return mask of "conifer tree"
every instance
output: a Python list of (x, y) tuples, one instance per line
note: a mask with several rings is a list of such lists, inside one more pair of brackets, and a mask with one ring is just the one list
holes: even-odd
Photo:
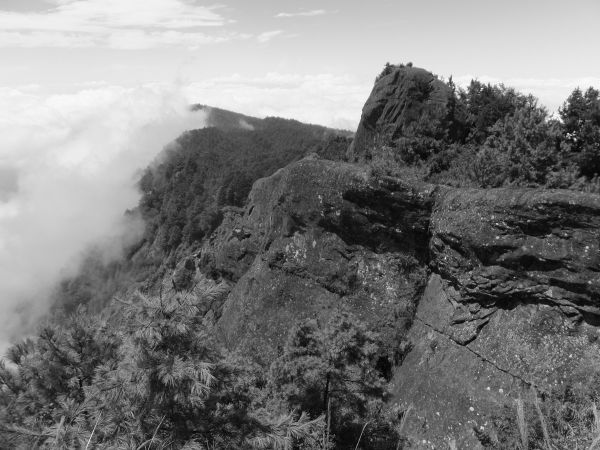
[[(312, 418), (322, 413), (325, 417), (327, 432), (334, 438), (337, 448), (345, 448), (356, 441), (366, 422), (378, 422), (371, 430), (384, 430), (385, 440), (398, 441), (392, 424), (380, 424), (386, 396), (385, 380), (376, 368), (376, 362), (380, 354), (380, 340), (377, 334), (368, 330), (360, 320), (348, 313), (336, 313), (322, 329), (315, 320), (307, 320), (297, 325), (290, 333), (282, 355), (271, 366), (272, 388), (290, 408), (309, 413)], [(369, 431), (364, 439), (377, 441), (378, 437)]]

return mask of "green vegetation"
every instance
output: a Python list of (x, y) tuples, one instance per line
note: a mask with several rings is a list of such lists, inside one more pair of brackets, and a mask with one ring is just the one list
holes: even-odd
[[(139, 214), (147, 225), (142, 240), (127, 250), (124, 259), (106, 265), (96, 251), (90, 252), (78, 276), (63, 282), (54, 296), (58, 305), (70, 310), (81, 304), (86, 304), (95, 310), (101, 309), (117, 292), (134, 288), (150, 289), (182, 259), (186, 258), (222, 221), (224, 208), (243, 206), (254, 181), (270, 175), (280, 168), (311, 153), (318, 153), (322, 158), (341, 159), (350, 143), (350, 133), (278, 118), (256, 119), (217, 109), (211, 109), (209, 123), (217, 126), (186, 132), (165, 150), (153, 164), (144, 171), (139, 182), (142, 195), (138, 208), (129, 214)], [(242, 119), (254, 129), (240, 128), (239, 124)]]
[[(371, 163), (376, 170), (386, 175), (405, 175), (407, 166), (422, 174), (421, 179), (430, 182), (459, 186), (488, 188), (506, 186), (522, 186), (576, 189), (597, 192), (600, 169), (600, 92), (590, 87), (584, 92), (576, 88), (559, 110), (559, 119), (550, 117), (547, 110), (538, 104), (537, 99), (501, 85), (484, 84), (474, 79), (466, 89), (457, 88), (451, 78), (447, 83), (450, 94), (443, 114), (425, 115), (400, 137), (382, 144), (380, 151)], [(392, 73), (395, 67), (388, 64), (381, 75)]]
[(570, 450), (574, 448), (585, 448), (591, 450), (598, 447), (600, 443), (600, 414), (597, 407), (600, 401), (600, 381), (597, 376), (584, 383), (568, 383), (555, 389), (553, 392), (539, 393), (533, 388), (526, 395), (515, 400), (514, 405), (507, 405), (492, 418), (494, 426), (492, 434), (475, 430), (483, 447), (490, 450), (511, 449), (543, 449)]
[(147, 224), (146, 241), (154, 241), (155, 247), (167, 253), (175, 249), (182, 243), (188, 244), (199, 240), (212, 232), (222, 219), (221, 209), (225, 206), (243, 206), (254, 181), (262, 177), (270, 175), (278, 169), (313, 152), (319, 151), (329, 138), (335, 138), (335, 134), (330, 130), (283, 119), (269, 118), (259, 122), (261, 126), (253, 130), (240, 129), (225, 131), (215, 128), (190, 131), (182, 135), (165, 153), (161, 161), (145, 171), (139, 184), (144, 197), (140, 203), (140, 211)]
[(400, 437), (394, 428), (395, 422), (392, 418), (385, 418), (386, 381), (377, 367), (377, 361), (384, 347), (377, 333), (369, 331), (350, 314), (337, 313), (322, 329), (315, 320), (304, 321), (291, 331), (282, 354), (271, 366), (271, 386), (283, 400), (286, 407), (308, 412), (312, 416), (324, 416), (328, 432), (337, 448), (352, 448), (358, 440), (365, 425), (370, 425), (363, 433), (362, 442), (368, 448), (394, 448)]
[(394, 430), (395, 420), (384, 420), (381, 411), (385, 397), (384, 381), (372, 365), (381, 345), (377, 334), (366, 330), (362, 323), (348, 314), (335, 315), (322, 329), (315, 321), (304, 322), (292, 330), (283, 353), (267, 373), (249, 359), (226, 351), (212, 337), (210, 328), (203, 323), (202, 306), (222, 294), (223, 286), (197, 277), (190, 291), (175, 291), (166, 283), (159, 296), (150, 296), (137, 292), (126, 300), (118, 300), (101, 315), (91, 315), (82, 308), (57, 323), (52, 321), (41, 327), (37, 336), (11, 347), (6, 361), (0, 367), (0, 441), (4, 448), (103, 448), (110, 449), (173, 448), (200, 449), (301, 448), (306, 449), (347, 448), (360, 438), (372, 448), (393, 448), (400, 439)]

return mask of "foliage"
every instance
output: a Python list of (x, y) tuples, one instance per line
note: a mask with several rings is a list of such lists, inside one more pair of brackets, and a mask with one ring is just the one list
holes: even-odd
[(517, 110), (526, 106), (531, 102), (531, 98), (517, 92), (511, 88), (506, 88), (503, 84), (497, 85), (485, 84), (473, 79), (467, 89), (458, 91), (458, 106), (466, 112), (465, 125), (468, 130), (466, 141), (478, 144), (483, 143), (489, 135), (490, 127), (494, 126), (497, 122), (508, 116), (513, 115)]
[(89, 317), (81, 307), (62, 324), (47, 324), (41, 327), (37, 338), (26, 340), (13, 346), (0, 366), (0, 441), (17, 448), (35, 448), (53, 440), (56, 448), (80, 447), (87, 437), (85, 432), (90, 425), (90, 416), (84, 412), (86, 403), (85, 388), (91, 384), (100, 365), (115, 358), (120, 344), (119, 336), (105, 321), (97, 317)]
[(188, 256), (223, 221), (223, 209), (229, 206), (243, 206), (254, 181), (270, 175), (280, 168), (313, 152), (330, 159), (343, 159), (349, 142), (348, 132), (277, 118), (256, 119), (211, 107), (208, 121), (211, 127), (186, 132), (159, 155), (156, 161), (141, 174), (139, 185), (142, 195), (137, 209), (130, 214), (140, 215), (146, 225), (142, 240), (127, 249), (125, 258), (107, 264), (90, 252), (77, 276), (62, 283), (54, 296), (57, 303), (70, 310), (80, 303), (99, 311), (118, 291), (133, 290), (132, 286), (147, 290), (153, 287), (179, 260)]
[(260, 448), (303, 449), (350, 448), (360, 440), (362, 448), (380, 449), (395, 448), (401, 440), (397, 431), (398, 419), (387, 413), (385, 380), (376, 365), (383, 349), (379, 336), (354, 317), (345, 313), (334, 314), (323, 328), (315, 320), (303, 321), (292, 329), (283, 352), (267, 372), (247, 358), (225, 351), (214, 341), (214, 334), (205, 322), (206, 305), (223, 295), (225, 286), (196, 276), (190, 289), (180, 289), (169, 278), (157, 297), (138, 292), (117, 301), (102, 315), (92, 315), (81, 307), (66, 320), (48, 323), (40, 328), (38, 335), (13, 346), (0, 368), (0, 440), (13, 448), (203, 448)]
[(552, 167), (556, 167), (558, 162), (558, 150), (556, 144), (558, 133), (555, 127), (547, 121), (547, 114), (544, 109), (538, 107), (534, 98), (529, 97), (529, 102), (509, 115), (498, 121), (489, 129), (490, 133), (477, 155), (473, 165), (473, 175), (481, 187), (497, 187), (509, 184), (515, 184), (537, 186), (545, 184), (547, 175)]
[(221, 295), (223, 286), (205, 281), (190, 291), (175, 291), (166, 286), (161, 296), (149, 296), (138, 292), (126, 301), (120, 301), (113, 306), (114, 316), (102, 319), (98, 316), (91, 316), (81, 309), (62, 325), (48, 324), (40, 329), (38, 336), (13, 346), (9, 353), (9, 360), (0, 366), (0, 440), (13, 448), (146, 448), (267, 448), (283, 448), (297, 442), (314, 443), (323, 426), (322, 418), (281, 410), (279, 414), (266, 413), (260, 405), (266, 383), (260, 369), (250, 362), (219, 348), (203, 323), (202, 305)]
[(504, 449), (508, 448), (523, 449), (541, 449), (552, 448), (558, 450), (569, 450), (575, 448), (593, 448), (592, 443), (600, 443), (600, 414), (597, 407), (600, 401), (600, 380), (597, 375), (586, 382), (571, 383), (556, 388), (553, 392), (542, 394), (533, 389), (524, 397), (516, 400), (513, 407), (507, 405), (492, 418), (494, 433), (478, 433), (479, 438), (486, 449)]
[(282, 398), (285, 406), (290, 409), (307, 412), (312, 416), (324, 415), (327, 426), (327, 432), (333, 439), (337, 448), (349, 448), (356, 443), (366, 423), (372, 423), (362, 440), (370, 448), (386, 448), (395, 446), (399, 439), (394, 430), (392, 422), (384, 418), (383, 411), (387, 394), (384, 376), (376, 369), (382, 346), (378, 335), (366, 329), (365, 325), (355, 317), (347, 313), (335, 313), (323, 328), (314, 320), (306, 320), (297, 325), (290, 333), (282, 354), (271, 366), (271, 388), (276, 397)]
[[(427, 86), (409, 86), (406, 100), (418, 114), (415, 119), (402, 129), (402, 134), (393, 141), (378, 143), (377, 157), (369, 162), (377, 174), (405, 177), (411, 167), (422, 173), (420, 180), (462, 187), (539, 186), (574, 189), (597, 192), (596, 175), (600, 173), (600, 92), (592, 88), (585, 90), (575, 89), (559, 111), (560, 121), (550, 117), (533, 96), (521, 94), (514, 89), (473, 80), (465, 89), (457, 88), (451, 77), (447, 83), (450, 94), (445, 105), (428, 105), (423, 114), (418, 105), (425, 104)], [(387, 64), (381, 76), (392, 72), (399, 67)]]
[(563, 124), (564, 139), (570, 150), (571, 158), (577, 165), (584, 176), (592, 177), (600, 173), (600, 91), (590, 87), (584, 93), (578, 88), (574, 90), (559, 111)]

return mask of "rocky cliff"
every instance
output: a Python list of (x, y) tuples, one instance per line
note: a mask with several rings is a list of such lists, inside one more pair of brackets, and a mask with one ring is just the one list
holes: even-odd
[[(392, 356), (390, 374), (395, 401), (416, 407), (406, 426), (417, 448), (446, 448), (453, 439), (459, 449), (481, 448), (481, 435), (493, 436), (492, 415), (535, 388), (542, 393), (564, 383), (584, 382), (600, 370), (600, 195), (559, 190), (513, 189), (461, 189), (417, 183), (375, 175), (367, 166), (308, 157), (254, 183), (246, 207), (230, 209), (221, 225), (197, 255), (205, 272), (229, 282), (232, 289), (223, 303), (214, 306), (210, 313), (223, 340), (231, 347), (248, 351), (266, 364), (277, 354), (291, 325), (304, 317), (326, 317), (337, 308), (347, 308), (384, 334)], [(417, 109), (402, 92), (412, 77), (428, 78), (416, 68), (384, 75), (376, 85), (364, 109), (362, 120), (349, 153), (351, 161), (363, 161), (379, 138), (398, 136)], [(433, 105), (443, 96), (436, 80), (430, 80), (428, 103)]]

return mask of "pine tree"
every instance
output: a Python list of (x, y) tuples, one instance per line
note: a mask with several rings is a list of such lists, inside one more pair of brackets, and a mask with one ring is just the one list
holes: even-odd
[(485, 187), (497, 187), (508, 184), (531, 185), (545, 185), (547, 175), (559, 162), (558, 130), (549, 123), (546, 110), (537, 106), (537, 101), (530, 96), (526, 104), (516, 109), (514, 113), (506, 116), (490, 128), (490, 134), (479, 151), (473, 165), (474, 176), (480, 186)]
[[(355, 444), (363, 426), (368, 421), (378, 422), (386, 399), (385, 380), (376, 368), (376, 362), (380, 354), (381, 343), (377, 334), (367, 330), (365, 325), (355, 317), (347, 313), (336, 313), (322, 329), (315, 320), (308, 320), (300, 323), (291, 331), (282, 355), (271, 365), (271, 389), (283, 398), (285, 404), (297, 411), (308, 412), (312, 418), (324, 414), (328, 434), (335, 437), (337, 448), (347, 448), (351, 444)], [(387, 427), (379, 423), (374, 429), (385, 429), (386, 438), (395, 442), (397, 438), (391, 424)], [(365, 440), (377, 440), (376, 436), (365, 436)]]
[(590, 87), (584, 94), (579, 88), (575, 89), (559, 111), (560, 116), (563, 122), (565, 140), (570, 147), (572, 158), (577, 164), (582, 174), (590, 178), (596, 174), (600, 174), (600, 92)]
[(41, 327), (37, 337), (15, 345), (8, 351), (7, 360), (0, 363), (0, 438), (0, 442), (6, 442), (15, 448), (32, 448), (52, 442), (54, 448), (76, 448), (89, 435), (88, 430), (92, 418), (86, 411), (85, 390), (93, 381), (95, 371), (103, 362), (114, 358), (120, 344), (119, 339), (106, 321), (97, 316), (90, 316), (82, 307), (76, 313), (64, 319), (62, 324), (49, 323)]

